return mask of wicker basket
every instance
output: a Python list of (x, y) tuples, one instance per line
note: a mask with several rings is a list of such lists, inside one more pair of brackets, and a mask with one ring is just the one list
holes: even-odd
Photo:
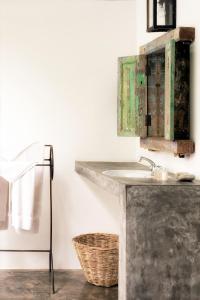
[(118, 284), (118, 272), (119, 250), (119, 245), (118, 236), (114, 234), (96, 233), (91, 234), (86, 234), (78, 236), (73, 238), (73, 242), (83, 271), (88, 282), (98, 286), (102, 286), (109, 287)]

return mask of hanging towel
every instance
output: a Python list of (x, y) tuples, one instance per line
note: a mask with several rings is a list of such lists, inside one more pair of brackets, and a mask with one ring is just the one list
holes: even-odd
[(42, 162), (44, 157), (44, 145), (39, 142), (34, 142), (27, 146), (23, 149), (16, 155), (9, 160), (13, 161), (27, 161), (38, 162)]
[(1, 176), (0, 179), (0, 230), (4, 230), (8, 228), (8, 215), (9, 197), (9, 182), (3, 178)]
[(11, 207), (11, 223), (13, 227), (14, 227), (16, 231), (25, 230), (31, 231), (35, 233), (39, 231), (40, 204), (41, 193), (43, 178), (43, 167), (37, 166), (32, 166), (26, 173), (21, 176), (11, 183), (10, 191)]
[[(11, 149), (7, 149), (6, 151), (6, 154), (4, 153), (0, 153), (0, 162), (4, 162), (19, 161), (42, 161), (44, 156), (44, 145), (39, 142), (34, 142), (28, 145), (27, 145), (17, 153), (11, 151), (11, 152), (8, 156), (7, 151), (9, 154), (10, 150)], [(5, 152), (5, 150), (3, 151)]]
[(11, 196), (11, 223), (17, 232), (21, 230), (31, 231), (37, 233), (39, 229), (39, 222), (41, 203), (41, 196), (43, 180), (43, 166), (34, 166), (38, 163), (43, 163), (44, 155), (44, 145), (39, 142), (34, 142), (27, 146), (15, 156), (12, 160), (19, 163), (23, 164), (25, 160), (27, 164), (26, 168), (24, 172), (22, 170), (23, 176), (19, 175), (13, 182), (12, 181), (10, 194)]
[(43, 176), (43, 167), (35, 166), (38, 162), (39, 163), (43, 162), (43, 152), (44, 148), (41, 144), (37, 143), (33, 143), (27, 147), (18, 154), (11, 160), (5, 159), (2, 161), (0, 161), (0, 174), (5, 180), (9, 182), (10, 189), (9, 193), (10, 213), (12, 226), (18, 231), (23, 230), (28, 230), (34, 232), (38, 232), (39, 226), (40, 204), (41, 192), (42, 188)]

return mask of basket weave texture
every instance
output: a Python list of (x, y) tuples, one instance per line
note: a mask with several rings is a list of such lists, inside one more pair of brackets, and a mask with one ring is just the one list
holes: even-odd
[(114, 234), (98, 233), (91, 233), (77, 236), (73, 238), (73, 242), (83, 271), (88, 282), (98, 286), (102, 286), (109, 287), (118, 284), (118, 273), (119, 251), (119, 241), (118, 236)]

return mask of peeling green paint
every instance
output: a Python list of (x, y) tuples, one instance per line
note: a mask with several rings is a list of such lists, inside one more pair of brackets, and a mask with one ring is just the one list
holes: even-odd
[[(127, 57), (119, 58), (119, 62), (118, 95), (118, 135), (123, 136), (141, 136), (141, 128), (144, 127), (144, 121), (145, 117), (141, 113), (142, 110), (145, 114), (145, 110), (141, 108), (144, 103), (144, 99), (141, 99), (142, 96), (146, 97), (145, 92), (141, 94), (141, 90), (146, 88), (146, 82), (145, 67), (141, 68), (142, 65), (140, 61), (140, 56), (133, 56)], [(142, 135), (144, 135), (144, 129)]]

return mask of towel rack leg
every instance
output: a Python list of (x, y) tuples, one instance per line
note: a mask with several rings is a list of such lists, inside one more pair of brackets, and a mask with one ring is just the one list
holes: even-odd
[(52, 289), (52, 293), (55, 294), (55, 288), (54, 275), (53, 260), (53, 254), (51, 257), (51, 271), (52, 269), (51, 274), (51, 279)]
[(54, 147), (50, 146), (50, 183), (49, 181), (50, 187), (50, 244), (49, 261), (49, 271), (51, 274), (51, 279), (52, 291), (54, 295), (55, 293), (55, 289), (54, 274), (53, 257), (53, 241), (52, 237), (53, 221), (53, 212), (52, 195), (52, 183), (54, 175), (54, 157), (53, 148)]
[(52, 216), (53, 218), (52, 213), (52, 186), (52, 172), (51, 167), (52, 169), (52, 164), (50, 160), (50, 183), (49, 181), (50, 187), (50, 246), (49, 261), (49, 270), (51, 273), (52, 267), (52, 231), (53, 225)]

